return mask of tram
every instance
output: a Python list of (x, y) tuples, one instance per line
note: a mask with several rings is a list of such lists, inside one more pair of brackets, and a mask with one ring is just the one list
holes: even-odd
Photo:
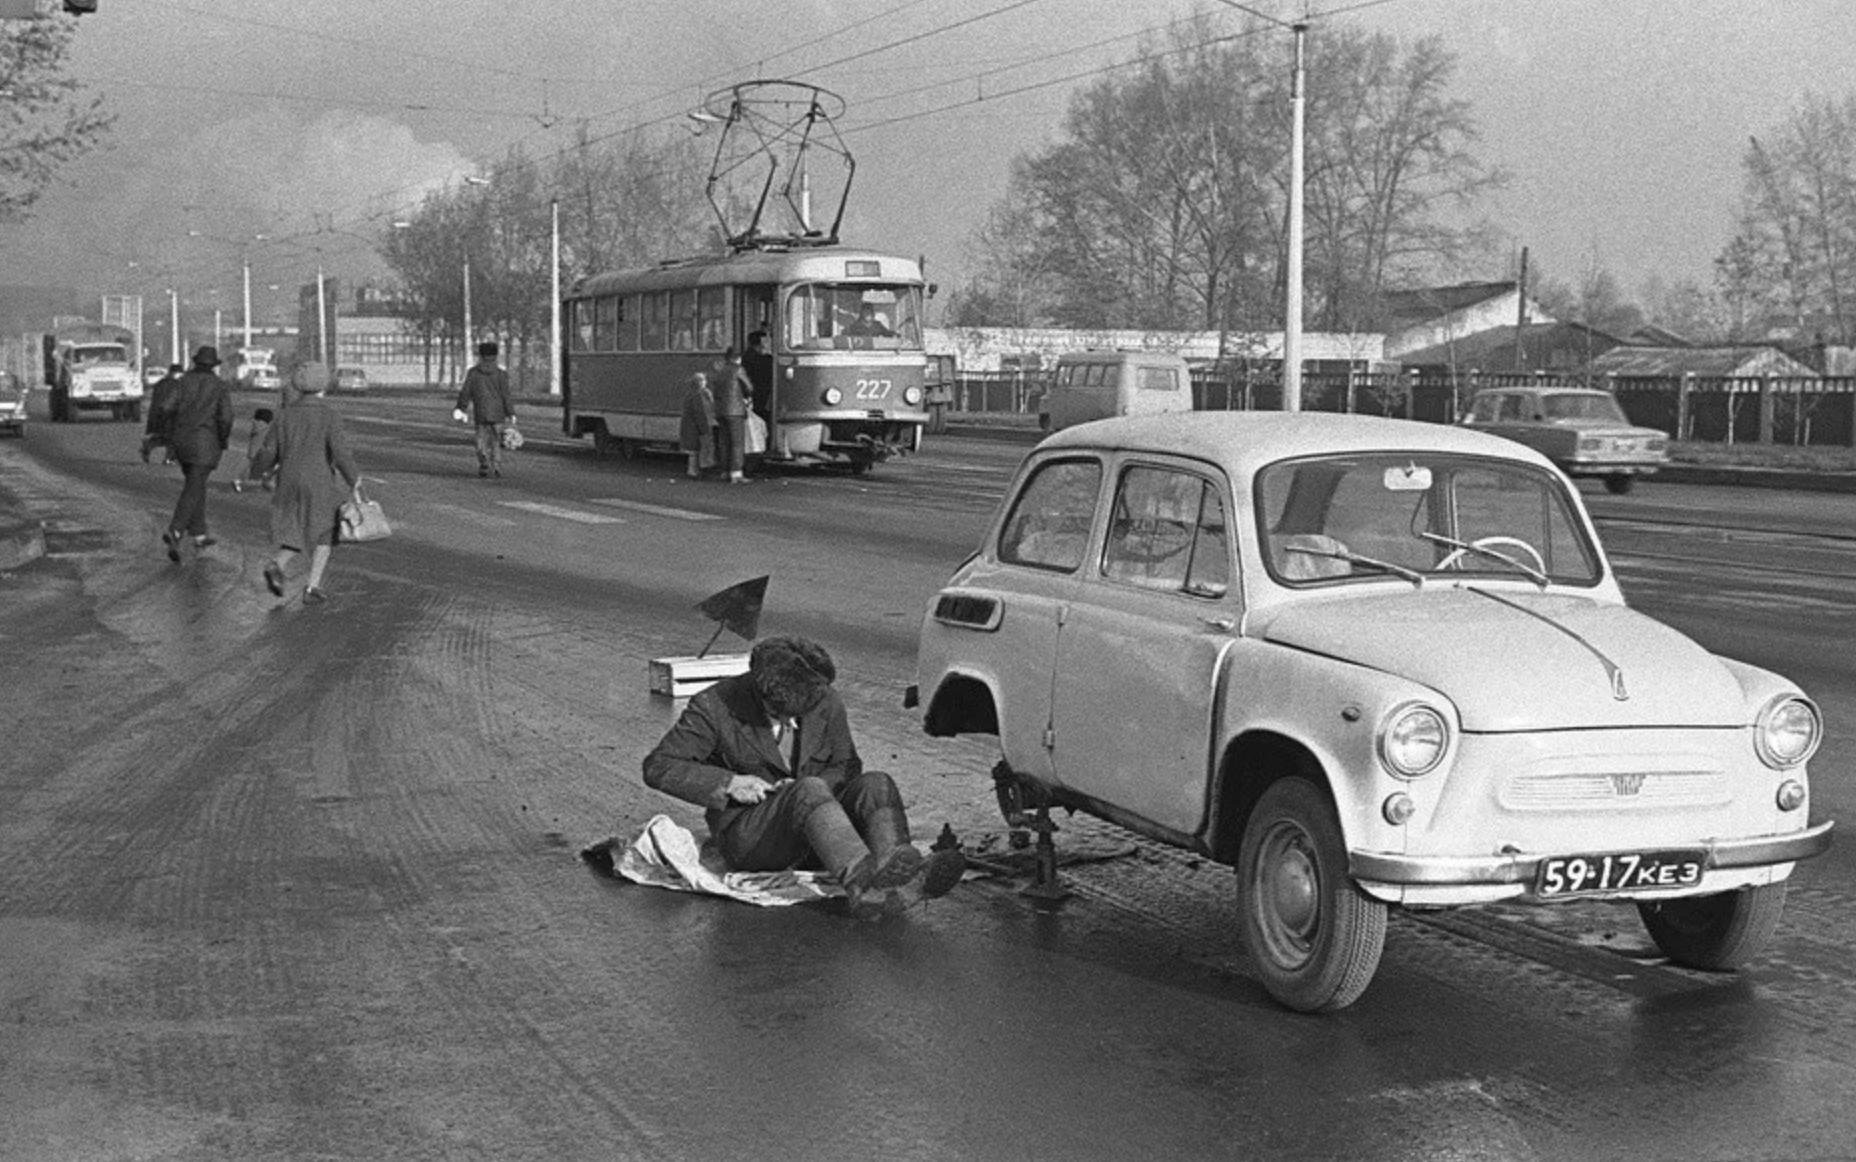
[(768, 424), (767, 461), (840, 465), (861, 473), (891, 455), (917, 450), (929, 417), (924, 393), (923, 280), (917, 260), (831, 245), (762, 244), (721, 256), (670, 261), (656, 267), (594, 275), (578, 281), (562, 298), (568, 340), (564, 345), (563, 431), (572, 438), (591, 437), (600, 450), (629, 455), (647, 447), (676, 448), (683, 397), (694, 372), (712, 373), (729, 347), (744, 353), (745, 367), (755, 384), (754, 408)]

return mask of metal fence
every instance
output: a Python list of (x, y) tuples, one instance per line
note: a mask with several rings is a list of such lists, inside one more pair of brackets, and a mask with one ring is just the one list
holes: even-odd
[[(1856, 447), (1856, 377), (1704, 377), (1692, 375), (1654, 377), (1596, 376), (1589, 385), (1611, 391), (1633, 423), (1662, 430), (1677, 439), (1701, 442)], [(1302, 388), (1303, 410), (1391, 416), (1440, 423), (1456, 422), (1478, 389), (1508, 386), (1583, 386), (1587, 384), (1536, 373), (1467, 373), (1453, 377), (1424, 375), (1414, 369), (1401, 372), (1305, 373)], [(951, 409), (954, 413), (1036, 414), (1050, 375), (1038, 371), (962, 372), (954, 376)], [(1206, 367), (1193, 369), (1193, 407), (1198, 410), (1278, 410), (1283, 400), (1279, 371), (1266, 365), (1258, 369)]]

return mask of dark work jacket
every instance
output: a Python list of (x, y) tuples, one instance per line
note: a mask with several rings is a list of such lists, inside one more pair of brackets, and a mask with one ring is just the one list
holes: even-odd
[(466, 374), (456, 404), (458, 409), (472, 412), (475, 424), (481, 426), (499, 424), (513, 417), (514, 411), (506, 372), (499, 367), (486, 367), (480, 364), (471, 367)]
[(646, 785), (707, 809), (706, 819), (712, 833), (723, 831), (744, 806), (730, 802), (725, 793), (733, 775), (757, 777), (771, 783), (790, 777), (819, 776), (836, 792), (864, 769), (853, 742), (844, 705), (836, 691), (829, 688), (817, 706), (799, 718), (797, 769), (789, 768), (749, 674), (721, 680), (693, 696), (676, 723), (642, 763)]
[(165, 442), (171, 437), (168, 425), (173, 418), (172, 407), (173, 396), (180, 383), (180, 376), (173, 374), (166, 374), (153, 385), (150, 393), (144, 434)]
[(167, 437), (176, 457), (182, 464), (216, 467), (232, 433), (233, 421), (229, 392), (225, 383), (211, 371), (195, 368), (182, 375), (169, 403), (167, 428)]

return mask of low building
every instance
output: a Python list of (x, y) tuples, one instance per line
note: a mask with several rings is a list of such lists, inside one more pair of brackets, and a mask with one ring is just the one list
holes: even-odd
[(1692, 346), (1673, 347), (1621, 346), (1606, 352), (1591, 362), (1593, 376), (1609, 376), (1621, 379), (1680, 379), (1687, 376), (1712, 380), (1771, 376), (1783, 378), (1820, 378), (1815, 370), (1771, 344)]
[(1493, 327), (1435, 345), (1405, 352), (1396, 360), (1408, 370), (1416, 369), (1425, 380), (1476, 375), (1546, 374), (1565, 380), (1585, 380), (1594, 359), (1624, 344), (1619, 338), (1580, 323), (1545, 322), (1522, 327), (1511, 324)]
[(1526, 300), (1526, 314), (1522, 313), (1523, 297), (1516, 281), (1467, 283), (1389, 292), (1382, 297), (1382, 315), (1385, 332), (1385, 358), (1402, 361), (1406, 353), (1443, 346), (1498, 327), (1554, 322), (1554, 318), (1529, 296)]

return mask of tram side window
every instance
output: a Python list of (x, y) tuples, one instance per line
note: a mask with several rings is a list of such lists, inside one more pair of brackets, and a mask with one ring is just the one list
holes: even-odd
[(596, 300), (596, 316), (594, 338), (594, 348), (599, 351), (612, 351), (616, 349), (616, 339), (618, 312), (618, 298), (609, 296)]
[(725, 289), (720, 287), (698, 288), (697, 295), (697, 309), (699, 344), (703, 350), (721, 350), (729, 346)]
[(617, 300), (617, 328), (616, 349), (620, 351), (636, 351), (638, 347), (638, 317), (639, 296), (629, 295)]
[(594, 320), (594, 301), (583, 299), (575, 302), (573, 306), (573, 325), (570, 336), (571, 350), (578, 352), (588, 351), (593, 338)]
[(669, 292), (670, 349), (680, 351), (688, 351), (696, 349), (695, 293), (690, 290)]
[(669, 308), (668, 297), (664, 292), (654, 292), (641, 295), (641, 323), (640, 350), (658, 351), (667, 349)]

